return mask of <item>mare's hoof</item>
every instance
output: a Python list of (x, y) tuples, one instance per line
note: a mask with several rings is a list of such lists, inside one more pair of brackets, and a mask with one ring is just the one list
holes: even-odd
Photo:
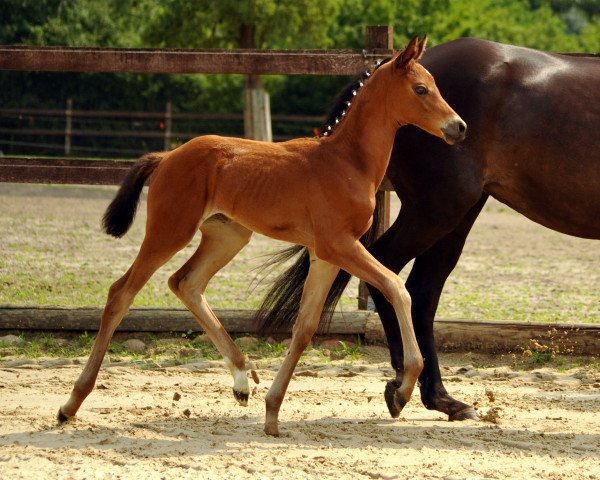
[(398, 418), (402, 410), (406, 404), (406, 402), (399, 401), (396, 395), (396, 392), (401, 385), (397, 380), (392, 380), (387, 383), (385, 388), (384, 395), (385, 400), (390, 414), (393, 418)]
[(59, 424), (63, 424), (67, 422), (70, 418), (62, 412), (62, 408), (59, 408), (59, 410), (57, 416), (57, 420)]
[(249, 394), (245, 392), (241, 392), (234, 389), (233, 390), (233, 394), (238, 403), (243, 406), (247, 406), (248, 402)]
[(452, 421), (475, 420), (479, 420), (480, 418), (478, 414), (473, 407), (469, 406), (460, 410), (449, 415), (448, 421)]

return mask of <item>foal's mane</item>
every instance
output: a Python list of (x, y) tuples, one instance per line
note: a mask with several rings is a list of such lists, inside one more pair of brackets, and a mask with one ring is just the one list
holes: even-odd
[(331, 107), (324, 123), (320, 129), (319, 137), (332, 135), (336, 128), (343, 119), (346, 113), (350, 107), (358, 91), (376, 70), (382, 65), (390, 61), (392, 57), (388, 57), (380, 61), (371, 69), (364, 72), (358, 76), (345, 87), (338, 95)]

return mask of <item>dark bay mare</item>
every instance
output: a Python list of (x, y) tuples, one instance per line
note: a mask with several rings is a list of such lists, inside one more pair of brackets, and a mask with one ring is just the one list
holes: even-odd
[[(442, 94), (469, 126), (467, 138), (461, 145), (451, 146), (412, 127), (400, 129), (397, 133), (387, 175), (401, 200), (401, 210), (395, 222), (369, 249), (382, 264), (397, 273), (411, 260), (416, 259), (405, 285), (412, 297), (412, 316), (417, 340), (425, 361), (419, 380), (422, 400), (427, 408), (447, 413), (451, 421), (477, 417), (472, 407), (451, 397), (442, 382), (434, 340), (433, 321), (444, 284), (460, 257), (467, 235), (490, 195), (537, 223), (566, 234), (600, 240), (600, 58), (554, 54), (476, 39), (464, 38), (426, 50), (421, 62), (434, 76)], [(276, 281), (257, 316), (258, 326), (277, 326), (287, 322), (288, 313), (295, 310), (309, 257), (304, 252), (299, 260)], [(385, 398), (392, 417), (398, 416), (403, 406), (397, 399), (397, 391), (403, 376), (403, 350), (398, 323), (392, 307), (379, 292), (369, 287), (387, 337), (396, 378), (386, 384)], [(327, 306), (334, 307), (349, 278), (341, 272), (330, 292)], [(342, 93), (338, 109), (343, 108), (345, 99)]]

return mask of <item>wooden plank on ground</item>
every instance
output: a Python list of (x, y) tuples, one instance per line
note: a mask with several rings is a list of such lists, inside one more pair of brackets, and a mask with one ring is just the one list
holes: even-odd
[[(531, 346), (532, 341), (556, 350), (562, 354), (600, 355), (600, 325), (577, 325), (524, 323), (495, 321), (438, 320), (434, 323), (437, 345), (444, 350), (492, 352), (520, 351)], [(97, 331), (102, 310), (97, 308), (28, 307), (0, 306), (0, 330), (90, 331)], [(199, 325), (188, 311), (183, 309), (135, 308), (127, 314), (118, 331), (145, 332), (201, 332)], [(334, 315), (328, 333), (335, 335), (364, 335), (365, 342), (385, 344), (385, 338), (377, 313), (359, 310)], [(215, 310), (225, 329), (231, 333), (254, 333), (250, 321), (253, 312), (249, 310)]]
[(565, 354), (576, 354), (595, 355), (600, 354), (600, 325), (579, 325), (522, 323), (505, 321), (489, 322), (473, 322), (456, 320), (452, 321), (437, 322), (435, 330), (438, 343), (448, 349), (466, 349), (476, 351), (483, 345), (486, 351), (507, 351), (526, 348), (539, 351), (546, 347), (558, 353)]
[[(1, 306), (0, 311), (0, 330), (28, 330), (97, 331), (102, 311), (100, 308), (27, 307)], [(184, 309), (140, 308), (132, 308), (125, 317), (117, 331), (148, 332), (173, 332), (202, 331), (198, 323), (190, 312)], [(332, 334), (364, 334), (366, 320), (372, 314), (368, 312), (355, 311), (346, 313), (335, 313), (327, 331)], [(231, 333), (253, 333), (254, 329), (250, 322), (253, 312), (249, 310), (231, 310), (215, 309), (216, 314), (227, 331)]]
[[(447, 320), (437, 319), (434, 325), (437, 346), (446, 350), (489, 352), (521, 351), (528, 347), (540, 348), (549, 347), (562, 354), (600, 355), (600, 325), (589, 325), (543, 324), (537, 323), (502, 321), (485, 321)], [(385, 337), (378, 316), (374, 315), (368, 318), (365, 334), (365, 341), (371, 343), (385, 343)], [(537, 342), (538, 347), (531, 342)]]

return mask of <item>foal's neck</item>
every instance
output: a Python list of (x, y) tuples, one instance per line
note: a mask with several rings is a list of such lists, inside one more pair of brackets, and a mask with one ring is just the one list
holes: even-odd
[(380, 71), (360, 89), (346, 114), (332, 136), (324, 138), (324, 145), (332, 150), (331, 155), (361, 171), (373, 182), (379, 184), (383, 178), (388, 166), (396, 132), (400, 125), (397, 118), (399, 112), (389, 112), (387, 98), (389, 86), (385, 84), (387, 78), (377, 78), (389, 75), (389, 71)]

